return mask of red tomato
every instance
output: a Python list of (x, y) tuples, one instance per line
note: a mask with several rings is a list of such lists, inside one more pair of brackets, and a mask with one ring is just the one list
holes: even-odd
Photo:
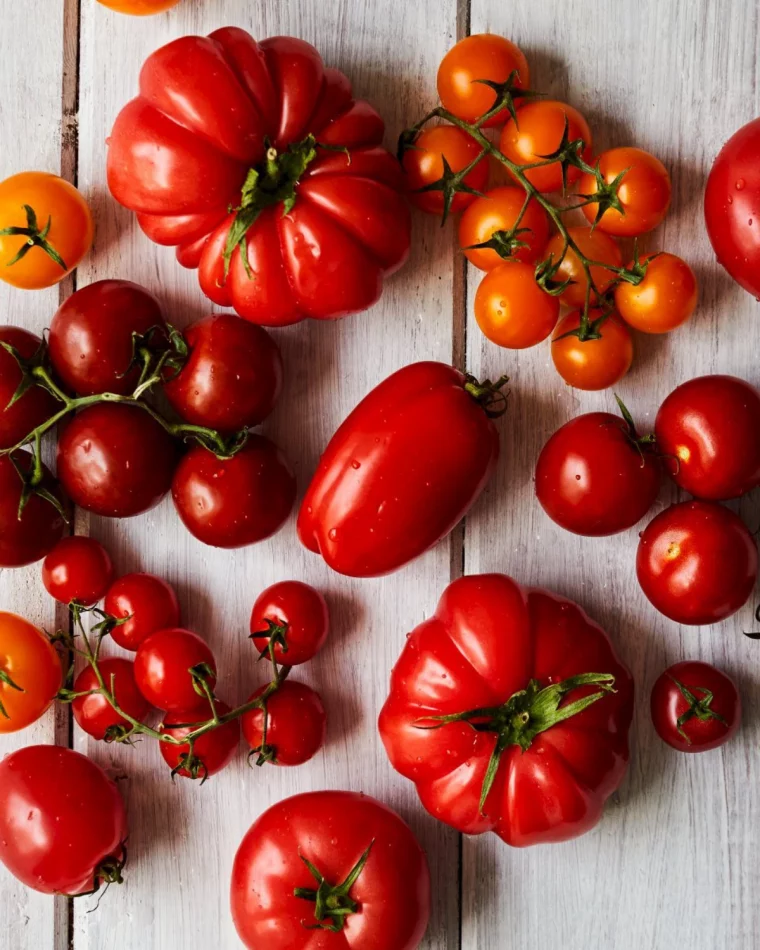
[[(75, 699), (72, 703), (73, 715), (81, 729), (97, 740), (110, 741), (126, 734), (131, 728), (130, 722), (116, 713), (102, 693), (93, 693)], [(150, 711), (150, 706), (138, 689), (135, 681), (134, 662), (123, 658), (108, 658), (99, 661), (99, 666), (106, 687), (115, 697), (120, 708), (135, 720), (143, 721)], [(100, 685), (92, 666), (88, 666), (81, 671), (74, 684), (73, 691), (80, 694), (99, 689)]]
[(41, 893), (73, 895), (91, 893), (103, 883), (121, 883), (121, 871), (125, 858), (124, 845), (128, 836), (125, 808), (116, 785), (95, 762), (70, 749), (49, 745), (37, 745), (19, 749), (0, 761), (0, 859), (12, 874), (25, 885)]
[(747, 602), (756, 582), (758, 563), (757, 546), (751, 534), (737, 515), (720, 505), (710, 502), (694, 501), (672, 505), (657, 516), (642, 533), (638, 548), (636, 566), (639, 583), (650, 602), (664, 615), (679, 623), (691, 625), (713, 624), (727, 618), (737, 611)]
[(57, 470), (62, 484), (76, 505), (100, 515), (111, 517), (128, 517), (142, 513), (157, 505), (170, 488), (177, 457), (176, 447), (172, 438), (145, 410), (135, 406), (101, 403), (84, 408), (66, 426), (58, 439)]
[[(268, 762), (283, 766), (294, 766), (302, 764), (311, 759), (324, 744), (326, 729), (326, 714), (320, 695), (308, 685), (291, 680), (285, 680), (267, 700), (267, 723), (266, 744), (263, 736), (264, 712), (260, 709), (254, 709), (244, 714), (241, 718), (243, 733), (246, 741), (253, 751), (259, 754), (261, 764)], [(264, 685), (248, 698), (248, 702), (258, 699), (268, 687)]]
[(384, 276), (403, 265), (410, 248), (410, 221), (398, 162), (381, 147), (385, 123), (368, 103), (353, 98), (349, 80), (336, 69), (326, 68), (314, 46), (293, 37), (274, 37), (259, 43), (243, 30), (227, 26), (206, 37), (186, 36), (169, 43), (148, 57), (140, 73), (140, 95), (122, 108), (109, 139), (108, 184), (115, 199), (137, 213), (140, 226), (156, 243), (175, 245), (182, 265), (199, 269), (200, 288), (218, 305), (233, 308), (251, 322), (272, 325), (292, 324), (306, 317), (329, 319), (366, 309), (380, 298)]
[[(191, 779), (200, 778), (202, 783), (211, 776), (219, 772), (232, 762), (238, 750), (240, 738), (240, 723), (238, 719), (234, 719), (200, 736), (194, 743), (191, 751), (189, 742), (177, 745), (159, 741), (159, 746), (163, 759), (172, 770), (172, 774)], [(210, 709), (200, 715), (197, 708), (194, 710), (173, 712), (165, 717), (161, 727), (162, 732), (177, 739), (182, 739), (200, 725), (208, 721), (211, 717)], [(224, 716), (230, 712), (230, 707), (217, 699), (216, 708), (219, 716)], [(194, 725), (185, 725), (197, 719), (199, 715), (203, 717)]]
[[(16, 464), (26, 476), (32, 464), (32, 457), (27, 451), (19, 450), (10, 455), (0, 456), (0, 568), (20, 567), (40, 560), (52, 549), (62, 536), (65, 526), (64, 518), (51, 502), (34, 493), (29, 496), (20, 518), (18, 513), (23, 486), (21, 477), (16, 469)], [(41, 487), (49, 492), (63, 504), (64, 496), (44, 464)]]
[(488, 339), (500, 346), (511, 349), (520, 349), (534, 346), (548, 337), (556, 325), (560, 307), (558, 298), (545, 292), (535, 280), (534, 266), (517, 261), (508, 261), (489, 271), (483, 278), (475, 293), (474, 312), (478, 326)]
[(478, 497), (495, 467), (499, 449), (498, 433), (479, 399), (491, 399), (492, 393), (479, 394), (477, 383), (446, 364), (422, 361), (405, 367), (388, 377), (365, 397), (337, 430), (322, 456), (297, 516), (300, 541), (310, 550), (320, 554), (334, 571), (351, 576), (376, 576), (394, 571), (435, 545), (453, 529)]
[(180, 608), (175, 591), (167, 582), (157, 576), (146, 573), (133, 573), (119, 577), (106, 592), (104, 611), (114, 618), (123, 622), (113, 627), (111, 637), (119, 646), (135, 652), (146, 638), (157, 631), (177, 626), (181, 623)]
[(238, 935), (248, 950), (340, 950), (417, 950), (426, 930), (430, 911), (430, 876), (425, 855), (410, 829), (391, 809), (367, 795), (344, 791), (320, 791), (293, 796), (270, 807), (249, 829), (236, 853), (231, 880), (231, 911)]
[[(596, 227), (611, 234), (632, 237), (651, 230), (661, 223), (669, 209), (671, 197), (671, 181), (667, 169), (656, 157), (639, 148), (623, 147), (608, 150), (599, 155), (598, 164), (604, 182), (608, 185), (623, 175), (617, 194), (622, 210), (608, 207), (597, 222)], [(578, 184), (578, 191), (584, 195), (596, 195), (599, 190), (595, 175), (583, 173)], [(584, 206), (582, 210), (589, 222), (595, 223), (600, 207), (596, 202)]]
[(88, 537), (70, 536), (62, 538), (45, 558), (42, 568), (42, 581), (49, 594), (60, 603), (67, 604), (74, 603), (88, 607), (93, 605), (102, 599), (111, 582), (113, 574), (113, 566), (108, 552), (97, 540)]
[(140, 644), (135, 658), (134, 675), (139, 690), (151, 705), (168, 712), (209, 710), (209, 703), (205, 693), (192, 676), (190, 670), (197, 667), (208, 667), (213, 675), (207, 677), (208, 686), (213, 690), (216, 680), (216, 662), (210, 649), (204, 640), (194, 632), (181, 628), (167, 628), (151, 635)]
[(329, 629), (329, 614), (327, 604), (322, 594), (310, 585), (297, 581), (284, 581), (275, 584), (264, 590), (255, 601), (250, 620), (251, 639), (260, 653), (266, 653), (270, 640), (274, 642), (274, 658), (276, 662), (291, 666), (300, 664), (312, 659), (325, 643)]
[[(615, 240), (603, 232), (585, 227), (569, 227), (568, 233), (582, 253), (590, 260), (617, 267), (622, 267), (622, 255)], [(574, 249), (569, 246), (554, 278), (556, 282), (571, 281), (561, 295), (561, 300), (570, 307), (584, 307), (588, 281), (580, 260)], [(616, 278), (615, 272), (603, 266), (593, 266), (590, 268), (593, 285), (600, 294), (604, 294)], [(555, 262), (560, 259), (564, 248), (564, 238), (557, 232), (545, 247), (545, 257), (551, 255)], [(589, 301), (595, 305), (598, 301), (598, 295), (592, 289)]]
[[(534, 265), (542, 254), (549, 235), (549, 220), (545, 211), (535, 199), (531, 199), (512, 239), (525, 245), (512, 248), (512, 243), (506, 237), (514, 228), (525, 200), (525, 195), (522, 189), (514, 187), (500, 187), (488, 191), (483, 197), (477, 198), (466, 209), (460, 220), (459, 229), (459, 242), (468, 260), (477, 267), (487, 272), (503, 262), (505, 254), (512, 259)], [(476, 245), (490, 242), (492, 247), (480, 248)]]
[[(448, 586), (434, 615), (413, 630), (393, 671), (389, 697), (380, 713), (379, 731), (393, 767), (415, 782), (422, 804), (435, 817), (468, 835), (492, 831), (512, 846), (563, 841), (587, 832), (599, 821), (606, 799), (621, 785), (629, 758), (628, 735), (633, 709), (633, 680), (602, 630), (573, 602), (543, 590), (523, 588), (504, 575), (467, 575)], [(489, 762), (497, 768), (487, 777)]]
[(688, 661), (674, 664), (662, 673), (655, 683), (651, 695), (651, 714), (655, 729), (662, 740), (677, 750), (690, 753), (702, 752), (721, 746), (737, 732), (741, 718), (741, 700), (735, 684), (727, 675), (709, 664), (697, 661)]
[(292, 509), (296, 494), (296, 482), (288, 461), (274, 443), (262, 436), (251, 434), (244, 447), (229, 459), (219, 459), (211, 451), (199, 446), (190, 449), (179, 464), (172, 483), (172, 495), (178, 514), (189, 531), (205, 544), (223, 548), (236, 548), (256, 543), (271, 536), (281, 528)]
[[(468, 166), (481, 152), (480, 146), (464, 131), (454, 126), (440, 125), (423, 129), (416, 138), (412, 147), (405, 152), (402, 160), (410, 201), (423, 211), (437, 215), (443, 215), (445, 208), (444, 192), (440, 190), (421, 191), (441, 179), (444, 174), (444, 157), (452, 173), (458, 173)], [(463, 179), (463, 184), (477, 192), (482, 191), (486, 186), (488, 175), (487, 159), (483, 158)], [(466, 192), (456, 192), (448, 210), (454, 213), (462, 210), (474, 201), (474, 195)]]
[(704, 209), (708, 234), (719, 262), (742, 287), (756, 297), (760, 297), (760, 116), (739, 129), (725, 144), (716, 158), (707, 181)]
[(49, 707), (62, 684), (62, 669), (58, 656), (48, 637), (39, 629), (20, 616), (2, 611), (0, 615), (0, 734), (15, 732), (37, 721)]
[[(581, 390), (592, 391), (605, 389), (616, 384), (627, 372), (633, 360), (633, 344), (630, 332), (622, 321), (613, 314), (605, 320), (599, 329), (600, 338), (581, 341), (577, 335), (564, 335), (580, 327), (580, 311), (575, 310), (564, 316), (558, 324), (553, 335), (551, 351), (555, 368), (567, 384)], [(591, 320), (597, 319), (601, 312), (591, 310), (590, 315)]]
[(760, 485), (760, 391), (743, 380), (732, 376), (713, 375), (693, 378), (678, 387), (663, 401), (655, 421), (655, 432), (659, 451), (663, 456), (669, 474), (679, 487), (700, 498), (715, 500), (739, 497)]
[(657, 497), (661, 480), (661, 467), (657, 456), (645, 445), (637, 444), (637, 435), (622, 418), (606, 412), (595, 412), (578, 416), (559, 428), (545, 445), (538, 459), (535, 478), (537, 498), (548, 515), (563, 528), (574, 533), (587, 536), (604, 536), (624, 531), (637, 523), (651, 507)]
[[(0, 345), (0, 449), (7, 449), (19, 443), (37, 427), (56, 412), (59, 405), (52, 395), (38, 385), (32, 385), (11, 405), (14, 396), (18, 390), (24, 375), (15, 357)], [(15, 348), (23, 359), (30, 360), (37, 352), (42, 342), (39, 337), (21, 328), (12, 326), (0, 326), (0, 343), (6, 343)]]
[[(630, 326), (647, 333), (666, 333), (685, 323), (692, 314), (697, 304), (698, 290), (696, 277), (687, 263), (675, 255), (662, 253), (655, 255), (647, 255), (642, 259), (646, 264), (645, 275), (639, 284), (633, 285), (623, 280), (614, 290), (615, 307), (618, 313)], [(632, 261), (628, 268), (635, 266)]]

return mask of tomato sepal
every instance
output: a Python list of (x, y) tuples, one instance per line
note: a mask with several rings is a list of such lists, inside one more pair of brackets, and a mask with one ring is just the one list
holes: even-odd
[(509, 381), (509, 376), (503, 375), (493, 382), (489, 379), (479, 382), (475, 376), (466, 373), (464, 389), (483, 409), (488, 418), (498, 418), (504, 414), (508, 408), (509, 391), (504, 392), (503, 388)]
[(336, 933), (341, 932), (344, 928), (347, 917), (359, 910), (359, 903), (349, 896), (350, 889), (356, 882), (363, 870), (375, 842), (374, 838), (342, 883), (338, 885), (329, 884), (319, 870), (303, 855), (299, 856), (317, 882), (317, 889), (294, 888), (294, 897), (315, 902), (314, 916), (317, 922), (312, 924), (301, 923), (308, 930), (325, 930)]
[(47, 239), (52, 223), (52, 215), (48, 215), (48, 219), (43, 229), (39, 228), (35, 211), (29, 204), (22, 204), (27, 220), (27, 228), (13, 226), (0, 229), (0, 236), (23, 236), (28, 239), (19, 249), (17, 253), (6, 263), (5, 267), (10, 267), (22, 260), (33, 247), (38, 247), (46, 253), (64, 272), (68, 271), (68, 266), (55, 248)]
[[(9, 674), (0, 667), (0, 683), (16, 691), (23, 693), (25, 690), (13, 680)], [(1, 700), (0, 701), (0, 715), (7, 719), (10, 719), (10, 715), (7, 711)]]

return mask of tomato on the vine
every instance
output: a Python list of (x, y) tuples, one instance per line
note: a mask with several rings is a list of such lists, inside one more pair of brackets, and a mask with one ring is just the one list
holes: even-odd
[(266, 653), (272, 640), (274, 661), (280, 664), (298, 665), (312, 659), (325, 643), (329, 629), (329, 616), (327, 604), (323, 595), (310, 585), (297, 581), (283, 581), (268, 587), (257, 598), (253, 606), (250, 621), (251, 639), (259, 653)]
[[(569, 235), (586, 258), (618, 268), (622, 266), (622, 256), (617, 242), (610, 236), (600, 231), (581, 226), (567, 228)], [(585, 271), (576, 252), (572, 247), (568, 247), (553, 279), (555, 282), (572, 281), (561, 294), (561, 301), (572, 307), (582, 307), (585, 302), (588, 283)], [(591, 266), (590, 271), (593, 284), (599, 294), (604, 294), (616, 278), (615, 271), (603, 266)], [(564, 251), (564, 237), (558, 233), (550, 239), (543, 254), (547, 258), (551, 255), (555, 262), (559, 260)], [(592, 288), (590, 295), (590, 304), (595, 305), (599, 298)]]
[(132, 573), (119, 578), (111, 585), (106, 594), (104, 604), (104, 612), (119, 621), (111, 630), (111, 638), (124, 649), (135, 651), (148, 636), (161, 630), (178, 626), (181, 620), (179, 603), (174, 589), (162, 578), (146, 573)]
[(216, 681), (216, 662), (210, 648), (198, 634), (182, 628), (167, 628), (148, 636), (139, 646), (134, 663), (135, 680), (140, 691), (151, 705), (167, 712), (209, 709), (208, 699), (203, 689), (190, 672), (197, 667), (212, 691)]
[[(12, 568), (26, 565), (42, 559), (62, 537), (66, 523), (59, 509), (49, 500), (33, 492), (28, 497), (19, 518), (19, 509), (24, 487), (20, 473), (28, 479), (33, 466), (32, 456), (24, 450), (18, 450), (11, 455), (0, 455), (0, 567)], [(66, 500), (47, 467), (42, 465), (43, 478), (40, 487), (63, 505)]]
[[(671, 194), (671, 182), (669, 173), (660, 160), (644, 150), (633, 147), (620, 147), (605, 151), (598, 158), (598, 166), (604, 185), (610, 185), (622, 175), (617, 194), (621, 210), (611, 207), (606, 208), (598, 219), (599, 203), (586, 204), (582, 209), (589, 222), (596, 223), (596, 228), (614, 235), (633, 237), (652, 230), (663, 220), (670, 206)], [(584, 173), (578, 182), (578, 191), (584, 195), (597, 195), (600, 190), (596, 175)]]
[[(445, 208), (444, 194), (442, 190), (420, 190), (440, 180), (445, 173), (444, 159), (451, 171), (457, 173), (466, 168), (481, 152), (481, 147), (464, 131), (452, 125), (438, 125), (423, 129), (414, 140), (413, 146), (404, 152), (402, 163), (405, 172), (409, 200), (420, 209), (431, 214), (441, 215)], [(477, 192), (482, 192), (486, 185), (488, 176), (488, 162), (485, 156), (464, 177), (463, 184)], [(453, 212), (461, 211), (476, 199), (472, 193), (458, 192), (453, 195), (449, 210)]]
[[(172, 770), (172, 774), (187, 778), (205, 780), (223, 769), (232, 762), (238, 750), (240, 739), (240, 723), (238, 719), (233, 719), (203, 734), (194, 741), (192, 751), (189, 743), (176, 744), (160, 741), (159, 746), (162, 757)], [(210, 706), (198, 722), (199, 709), (173, 711), (165, 716), (160, 728), (164, 734), (180, 740), (211, 718)], [(230, 706), (219, 700), (214, 700), (217, 713), (221, 718), (230, 712)]]
[(97, 0), (104, 6), (111, 10), (122, 13), (138, 16), (144, 16), (156, 14), (170, 9), (178, 4), (181, 0)]
[[(640, 283), (635, 285), (622, 280), (614, 290), (615, 308), (619, 315), (631, 326), (640, 331), (654, 334), (667, 333), (686, 322), (692, 314), (697, 304), (698, 292), (696, 276), (687, 263), (675, 255), (663, 252), (658, 254), (645, 255), (641, 260), (645, 273)], [(629, 269), (636, 266), (636, 262), (630, 262)]]
[(60, 603), (69, 604), (73, 602), (86, 607), (92, 606), (103, 598), (111, 582), (113, 575), (113, 567), (110, 556), (102, 544), (93, 538), (80, 536), (70, 536), (61, 539), (45, 558), (42, 568), (42, 581), (49, 594)]
[[(515, 226), (527, 198), (522, 190), (510, 185), (489, 190), (482, 197), (476, 198), (465, 210), (459, 223), (459, 242), (468, 260), (479, 269), (488, 271), (505, 261), (505, 254), (518, 261), (534, 265), (542, 254), (549, 235), (549, 221), (546, 212), (533, 197), (529, 200), (519, 225)], [(477, 245), (491, 242), (489, 247), (477, 247)]]
[[(111, 741), (125, 735), (131, 728), (130, 722), (116, 712), (103, 694), (97, 691), (101, 685), (92, 666), (88, 665), (80, 673), (74, 683), (73, 692), (91, 694), (79, 696), (72, 701), (72, 710), (74, 717), (81, 729), (97, 740)], [(142, 722), (152, 708), (138, 688), (135, 679), (135, 669), (133, 661), (118, 657), (99, 660), (99, 667), (105, 686), (114, 696), (121, 709), (134, 719)]]
[(545, 292), (536, 281), (533, 266), (519, 261), (507, 261), (487, 272), (479, 285), (475, 295), (474, 312), (479, 327), (488, 339), (500, 346), (512, 349), (520, 349), (533, 346), (547, 338), (556, 325), (560, 306), (558, 298)]
[[(581, 390), (593, 391), (605, 389), (615, 384), (627, 373), (633, 358), (633, 344), (630, 332), (622, 321), (612, 313), (598, 328), (599, 338), (589, 338), (583, 341), (574, 332), (581, 326), (581, 312), (576, 310), (571, 312), (562, 318), (556, 328), (552, 339), (551, 352), (555, 368), (567, 384)], [(598, 310), (590, 310), (590, 321), (596, 321), (603, 314)]]
[(721, 746), (735, 734), (741, 721), (741, 700), (735, 684), (726, 674), (707, 663), (696, 661), (684, 661), (671, 666), (662, 673), (653, 686), (650, 701), (651, 715), (656, 732), (662, 740), (675, 749), (689, 753), (704, 752)]
[[(284, 766), (294, 766), (302, 764), (311, 759), (324, 744), (326, 729), (326, 714), (320, 695), (308, 685), (287, 679), (266, 699), (267, 732), (264, 744), (264, 711), (259, 707), (245, 713), (241, 718), (242, 731), (246, 741), (253, 751), (259, 754), (259, 761)], [(250, 696), (248, 702), (258, 699), (268, 687), (263, 686)]]
[(62, 669), (58, 655), (44, 632), (20, 616), (2, 611), (0, 615), (0, 734), (18, 731), (37, 721), (50, 706), (62, 683)]
[[(15, 446), (56, 411), (57, 402), (49, 392), (40, 386), (32, 384), (13, 402), (15, 396), (24, 380), (24, 374), (15, 357), (0, 344), (0, 450)], [(31, 360), (40, 348), (42, 342), (39, 337), (19, 327), (3, 325), (0, 329), (0, 342), (12, 346), (24, 360)]]

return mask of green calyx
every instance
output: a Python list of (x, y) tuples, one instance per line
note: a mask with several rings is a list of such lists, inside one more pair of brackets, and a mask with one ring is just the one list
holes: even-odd
[(483, 409), (488, 418), (497, 418), (504, 414), (508, 407), (508, 400), (509, 392), (504, 392), (503, 387), (509, 382), (509, 376), (503, 375), (493, 383), (489, 378), (481, 382), (470, 374), (466, 374), (464, 389)]
[(258, 643), (255, 642), (261, 639), (266, 639), (266, 644), (263, 648), (259, 650), (260, 655), (259, 659), (271, 658), (274, 647), (279, 646), (282, 653), (286, 654), (289, 648), (287, 642), (288, 624), (281, 624), (268, 618), (264, 618), (264, 622), (268, 625), (266, 630), (256, 631), (249, 635), (249, 639), (253, 640), (258, 649)]
[(467, 246), (462, 250), (491, 249), (504, 260), (511, 260), (520, 249), (529, 247), (528, 243), (520, 238), (520, 234), (531, 233), (531, 228), (514, 228), (507, 230), (502, 229), (494, 231), (488, 240), (477, 244)]
[(321, 929), (337, 933), (343, 930), (347, 917), (359, 910), (359, 904), (350, 896), (349, 891), (361, 874), (368, 859), (371, 849), (374, 844), (373, 840), (341, 884), (333, 885), (327, 882), (319, 870), (304, 856), (299, 855), (317, 883), (317, 889), (299, 888), (294, 889), (294, 896), (315, 903), (314, 916), (316, 923), (310, 924), (302, 922), (304, 927), (309, 930)]
[(27, 228), (13, 226), (0, 229), (0, 236), (22, 236), (27, 239), (12, 259), (7, 262), (5, 266), (10, 267), (22, 260), (33, 247), (38, 247), (46, 253), (64, 272), (68, 270), (66, 263), (52, 244), (47, 240), (52, 221), (51, 215), (42, 229), (39, 228), (35, 211), (30, 205), (24, 204), (23, 207), (26, 214), (27, 222)]
[[(693, 743), (683, 728), (686, 723), (695, 718), (701, 722), (716, 720), (728, 728), (728, 724), (723, 716), (711, 708), (714, 695), (709, 689), (701, 687), (694, 687), (690, 689), (671, 675), (670, 678), (677, 687), (682, 695), (689, 705), (687, 710), (677, 719), (677, 731), (689, 746)], [(696, 697), (695, 693), (701, 693), (701, 698)]]
[[(11, 689), (22, 693), (26, 691), (15, 682), (6, 671), (0, 668), (0, 683)], [(1, 700), (0, 703), (0, 716), (10, 720), (10, 716)]]
[(517, 125), (516, 100), (523, 98), (536, 98), (544, 94), (518, 87), (519, 75), (518, 70), (513, 70), (505, 82), (499, 82), (488, 79), (477, 79), (472, 82), (484, 85), (492, 89), (497, 97), (493, 106), (475, 122), (475, 128), (480, 128), (491, 118), (503, 110), (507, 111)]
[(592, 227), (593, 231), (607, 210), (612, 209), (617, 211), (624, 216), (625, 210), (619, 197), (619, 190), (626, 174), (630, 171), (630, 167), (625, 169), (617, 175), (613, 181), (607, 182), (601, 172), (599, 162), (593, 169), (596, 189), (593, 195), (584, 195), (580, 197), (594, 201), (597, 205), (597, 212)]

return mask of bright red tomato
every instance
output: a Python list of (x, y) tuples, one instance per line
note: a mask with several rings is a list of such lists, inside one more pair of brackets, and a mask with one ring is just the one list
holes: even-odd
[[(620, 268), (623, 262), (620, 249), (615, 239), (600, 231), (581, 226), (568, 228), (568, 233), (582, 253), (590, 260)], [(578, 255), (570, 246), (565, 253), (554, 278), (558, 282), (571, 281), (561, 295), (561, 300), (570, 307), (584, 307), (588, 280)], [(593, 285), (600, 294), (604, 294), (616, 278), (615, 272), (607, 267), (601, 266), (591, 266), (590, 271)], [(555, 262), (559, 261), (564, 249), (564, 238), (557, 232), (546, 245), (544, 257), (551, 255)], [(592, 290), (589, 299), (594, 306), (598, 301), (597, 293)]]
[(140, 95), (122, 108), (109, 139), (108, 184), (115, 199), (137, 213), (140, 226), (154, 242), (178, 246), (177, 257), (185, 267), (198, 267), (201, 288), (211, 300), (258, 324), (285, 325), (307, 317), (327, 319), (366, 309), (380, 298), (384, 276), (402, 266), (410, 247), (410, 220), (398, 162), (381, 147), (385, 123), (368, 103), (353, 98), (349, 80), (336, 69), (325, 67), (316, 49), (298, 38), (277, 37), (258, 42), (242, 29), (227, 26), (206, 37), (185, 36), (153, 52), (140, 70)]
[[(604, 182), (608, 185), (613, 183), (619, 176), (623, 175), (617, 194), (622, 210), (607, 208), (596, 224), (596, 228), (614, 235), (633, 237), (651, 230), (661, 223), (669, 209), (671, 197), (671, 181), (668, 171), (659, 159), (642, 149), (631, 147), (622, 147), (608, 150), (599, 155), (598, 164)], [(584, 173), (578, 182), (578, 191), (584, 195), (596, 195), (599, 190), (595, 175)], [(596, 221), (599, 208), (597, 202), (583, 206), (582, 211), (591, 224)]]
[(757, 546), (752, 536), (739, 517), (727, 508), (711, 502), (695, 501), (672, 505), (653, 519), (642, 534), (638, 548), (636, 566), (639, 583), (650, 602), (664, 615), (679, 623), (691, 625), (713, 624), (731, 616), (746, 603), (755, 585), (758, 566)]
[(140, 644), (135, 658), (134, 675), (139, 690), (151, 705), (168, 712), (209, 710), (207, 695), (196, 682), (190, 671), (196, 667), (210, 670), (212, 675), (206, 675), (206, 681), (212, 691), (216, 681), (216, 662), (210, 649), (204, 640), (194, 632), (181, 628), (167, 628), (151, 635)]
[(0, 734), (15, 732), (37, 721), (49, 707), (62, 684), (62, 670), (58, 655), (45, 633), (20, 616), (2, 611), (0, 615)]
[[(126, 734), (131, 728), (130, 722), (117, 714), (103, 694), (94, 692), (90, 695), (79, 696), (72, 703), (73, 715), (81, 729), (97, 740), (111, 741)], [(99, 661), (99, 667), (106, 687), (113, 693), (120, 708), (135, 720), (143, 721), (150, 711), (150, 705), (137, 688), (133, 661), (122, 658), (108, 658)], [(74, 682), (73, 692), (82, 693), (99, 689), (100, 684), (92, 667), (87, 665)]]
[[(55, 413), (59, 405), (52, 395), (38, 385), (32, 385), (11, 405), (12, 401), (22, 382), (24, 375), (15, 357), (0, 345), (0, 449), (6, 449), (18, 444), (39, 425)], [(42, 342), (39, 337), (21, 328), (12, 326), (0, 326), (0, 342), (11, 345), (24, 360), (30, 360), (37, 352)]]
[(19, 749), (0, 761), (0, 859), (12, 874), (25, 885), (42, 893), (73, 895), (91, 893), (104, 883), (121, 883), (128, 829), (125, 808), (116, 785), (95, 762), (70, 749), (49, 745), (37, 745)]
[[(667, 253), (660, 253), (655, 255), (646, 255), (641, 261), (647, 266), (644, 276), (639, 284), (633, 285), (625, 281), (619, 283), (614, 292), (615, 307), (620, 316), (631, 326), (643, 332), (659, 334), (669, 332), (687, 321), (696, 307), (698, 296), (697, 278), (687, 263), (675, 255)], [(632, 261), (628, 268), (634, 266)]]
[(388, 377), (365, 397), (337, 430), (322, 456), (297, 516), (300, 541), (310, 550), (320, 554), (332, 569), (350, 576), (376, 576), (396, 570), (436, 544), (453, 529), (481, 493), (496, 464), (499, 448), (498, 432), (488, 416), (488, 403), (496, 395), (448, 365), (434, 362), (419, 362), (405, 367)]
[(251, 639), (261, 654), (267, 651), (270, 641), (274, 642), (274, 657), (276, 662), (291, 666), (301, 664), (313, 658), (325, 643), (329, 629), (329, 614), (327, 604), (322, 594), (310, 585), (297, 581), (284, 581), (275, 584), (264, 590), (255, 601), (250, 620)]
[(113, 567), (109, 554), (100, 542), (93, 538), (78, 536), (70, 536), (61, 539), (46, 557), (42, 567), (42, 581), (49, 594), (60, 603), (67, 604), (75, 602), (80, 605), (89, 607), (101, 600), (104, 596), (112, 579)]
[[(439, 189), (421, 191), (439, 180), (444, 176), (444, 158), (452, 172), (457, 173), (467, 167), (481, 152), (480, 146), (465, 132), (457, 127), (448, 125), (430, 126), (420, 132), (413, 144), (404, 154), (402, 162), (410, 200), (416, 206), (427, 213), (442, 215), (445, 208), (444, 192)], [(483, 158), (464, 178), (462, 183), (478, 193), (486, 187), (488, 173), (487, 159)], [(475, 195), (465, 192), (456, 192), (448, 210), (454, 213), (462, 210), (475, 200)]]
[(741, 700), (734, 682), (725, 674), (709, 664), (697, 661), (687, 661), (675, 664), (664, 671), (654, 684), (651, 695), (651, 714), (655, 729), (662, 740), (677, 750), (690, 753), (697, 753), (720, 747), (737, 732), (741, 718)]
[[(245, 740), (254, 752), (259, 754), (261, 764), (268, 762), (283, 766), (294, 766), (302, 764), (311, 759), (324, 744), (326, 731), (326, 714), (320, 695), (308, 685), (288, 679), (267, 699), (267, 723), (266, 744), (263, 736), (264, 712), (260, 709), (251, 710), (240, 717)], [(250, 696), (248, 702), (258, 699), (267, 687), (263, 686)]]
[(521, 349), (534, 346), (548, 337), (556, 325), (559, 314), (560, 304), (558, 298), (545, 292), (535, 280), (534, 266), (518, 261), (507, 261), (489, 271), (483, 278), (476, 291), (474, 302), (474, 313), (479, 327), (488, 339), (500, 346), (511, 349)]
[[(59, 510), (48, 500), (35, 493), (30, 495), (19, 519), (19, 508), (23, 487), (22, 479), (15, 466), (27, 477), (32, 464), (32, 457), (27, 451), (19, 450), (10, 455), (0, 456), (0, 568), (20, 567), (40, 560), (51, 550), (63, 535), (65, 522)], [(43, 479), (40, 487), (49, 492), (64, 505), (64, 496), (48, 469), (43, 464)]]
[[(571, 332), (580, 328), (580, 311), (575, 310), (560, 319), (552, 338), (551, 354), (555, 368), (568, 385), (584, 391), (597, 391), (613, 386), (628, 372), (633, 359), (633, 341), (627, 326), (614, 314), (610, 315), (599, 328), (599, 338), (589, 338), (584, 341)], [(601, 315), (601, 311), (592, 310), (589, 317), (593, 321)]]
[[(430, 876), (425, 855), (409, 827), (389, 808), (367, 795), (344, 791), (320, 791), (298, 795), (275, 804), (257, 819), (243, 839), (234, 860), (231, 885), (231, 911), (238, 935), (248, 950), (375, 950), (416, 950), (423, 938), (430, 914)], [(403, 908), (401, 914), (390, 908)]]
[(380, 734), (393, 767), (415, 783), (423, 806), (435, 817), (468, 835), (492, 831), (513, 846), (563, 841), (587, 832), (599, 821), (605, 801), (622, 783), (629, 757), (628, 734), (633, 712), (633, 680), (602, 630), (573, 602), (543, 590), (522, 588), (506, 575), (467, 575), (448, 586), (434, 615), (413, 630), (393, 671), (389, 696), (379, 717)]
[(119, 646), (135, 652), (146, 638), (157, 631), (177, 626), (181, 623), (180, 608), (174, 589), (163, 579), (147, 573), (133, 573), (119, 577), (107, 591), (104, 604), (104, 611), (114, 618), (123, 622), (113, 627), (111, 637)]
[[(475, 199), (464, 211), (459, 223), (459, 242), (468, 260), (479, 269), (489, 271), (504, 261), (506, 257), (529, 264), (535, 264), (544, 251), (549, 235), (549, 220), (545, 211), (535, 199), (531, 198), (514, 235), (510, 238), (525, 200), (525, 194), (520, 187), (499, 187), (486, 192), (484, 196)], [(489, 247), (476, 247), (487, 243)]]
[[(159, 745), (162, 757), (172, 770), (172, 775), (204, 781), (224, 768), (233, 761), (238, 750), (240, 738), (240, 723), (238, 719), (233, 719), (200, 736), (193, 744), (192, 751), (189, 743), (176, 745), (161, 741)], [(183, 739), (199, 725), (208, 721), (211, 717), (210, 708), (200, 714), (197, 709), (186, 711), (176, 711), (167, 715), (162, 723), (161, 731), (177, 739)], [(230, 707), (217, 699), (216, 706), (219, 716), (224, 716), (230, 712)], [(194, 722), (201, 714), (201, 718), (195, 725), (186, 725)]]

